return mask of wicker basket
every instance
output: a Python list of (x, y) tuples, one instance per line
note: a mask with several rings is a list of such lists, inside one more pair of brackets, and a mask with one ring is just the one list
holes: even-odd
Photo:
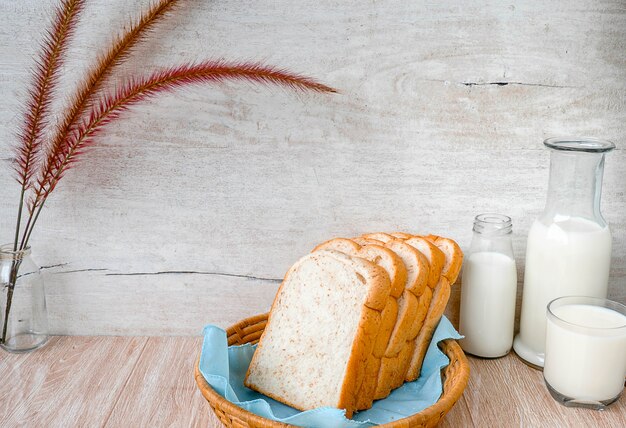
[[(465, 356), (457, 342), (453, 340), (447, 340), (442, 343), (441, 347), (450, 359), (450, 364), (443, 370), (444, 380), (444, 391), (438, 402), (422, 411), (409, 417), (380, 426), (388, 428), (427, 427), (435, 427), (444, 416), (461, 396), (469, 378), (469, 366)], [(274, 428), (291, 426), (263, 418), (239, 407), (225, 399), (211, 388), (201, 374), (196, 363), (195, 372), (195, 378), (199, 388), (222, 423), (228, 427), (269, 427)], [(257, 343), (266, 325), (268, 314), (262, 314), (240, 321), (226, 330), (229, 345), (239, 345), (247, 343)]]

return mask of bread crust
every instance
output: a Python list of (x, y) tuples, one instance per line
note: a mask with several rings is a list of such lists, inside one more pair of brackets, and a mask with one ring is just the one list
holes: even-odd
[(375, 344), (372, 353), (378, 360), (384, 356), (388, 342), (394, 328), (396, 319), (397, 319), (399, 308), (398, 301), (390, 296), (388, 302), (388, 303), (381, 313), (381, 326), (376, 338)]
[(372, 262), (384, 268), (388, 273), (391, 283), (391, 287), (390, 294), (397, 299), (402, 293), (405, 286), (407, 274), (406, 268), (404, 264), (397, 254), (385, 247), (382, 242), (374, 240), (362, 240), (358, 243), (355, 239), (341, 238), (334, 238), (318, 245), (313, 250), (313, 252), (323, 249), (329, 249), (339, 251), (349, 255), (363, 258)]
[(435, 235), (427, 235), (422, 237), (431, 242), (439, 248), (444, 255), (445, 259), (439, 283), (435, 289), (433, 296), (424, 325), (415, 341), (415, 348), (412, 354), (405, 377), (404, 381), (412, 381), (418, 378), (421, 371), (421, 366), (435, 329), (444, 312), (451, 293), (451, 286), (456, 281), (462, 265), (463, 257), (463, 252), (455, 241), (451, 239)]
[(408, 233), (402, 232), (395, 232), (389, 234), (399, 239), (405, 240), (415, 236)]
[(381, 364), (378, 377), (379, 379), (375, 392), (375, 399), (382, 399), (388, 396), (392, 389), (392, 384), (397, 377), (397, 373), (399, 370), (399, 365), (398, 367), (400, 353), (397, 355), (389, 357), (386, 356), (381, 359)]
[(371, 408), (374, 398), (374, 394), (378, 380), (378, 373), (387, 343), (397, 317), (398, 307), (396, 300), (390, 297), (390, 303), (382, 312), (379, 330), (375, 337), (371, 358), (368, 359), (365, 366), (364, 378), (357, 393), (355, 408), (358, 410), (365, 410)]
[(329, 250), (324, 251), (331, 251), (335, 257), (340, 258), (353, 265), (356, 270), (364, 277), (369, 274), (375, 280), (373, 285), (369, 286), (369, 292), (365, 301), (364, 305), (379, 312), (383, 310), (387, 304), (390, 293), (390, 281), (387, 272), (381, 267), (361, 257), (352, 257), (340, 252)]
[(346, 368), (346, 372), (337, 407), (346, 409), (346, 417), (350, 419), (354, 411), (358, 410), (357, 404), (360, 390), (365, 378), (366, 370), (367, 365), (372, 358), (372, 350), (381, 321), (381, 313), (366, 307), (365, 306), (359, 328), (360, 334), (353, 343), (351, 355)]
[(427, 315), (426, 320), (415, 341), (416, 346), (411, 358), (405, 377), (405, 381), (412, 381), (418, 378), (421, 371), (422, 363), (434, 332), (445, 310), (451, 292), (450, 283), (446, 277), (442, 276), (439, 284), (436, 288)]
[(400, 233), (397, 235), (403, 237), (405, 243), (413, 247), (424, 255), (428, 261), (429, 265), (428, 287), (422, 294), (419, 299), (418, 315), (407, 333), (407, 340), (402, 349), (397, 361), (399, 369), (394, 372), (394, 377), (391, 383), (392, 389), (401, 386), (408, 374), (412, 357), (417, 347), (417, 338), (420, 331), (424, 325), (434, 292), (433, 290), (438, 286), (443, 268), (445, 264), (445, 254), (431, 242), (422, 237), (410, 235), (405, 233)]
[(446, 261), (446, 256), (437, 246), (425, 238), (418, 236), (413, 236), (404, 239), (404, 242), (412, 246), (422, 253), (428, 260), (430, 268), (429, 270), (428, 285), (431, 289), (434, 289), (438, 283)]
[(411, 328), (415, 322), (418, 312), (417, 312), (419, 305), (419, 298), (406, 290), (398, 301), (398, 314), (384, 354), (389, 357), (397, 355), (404, 345), (410, 332)]
[(377, 245), (384, 246), (384, 242), (374, 239), (366, 238), (362, 236), (358, 236), (358, 237), (349, 238), (353, 241), (362, 246), (369, 245)]
[(362, 235), (363, 238), (379, 240), (383, 242), (384, 246), (393, 251), (400, 257), (405, 264), (407, 271), (408, 280), (405, 288), (416, 296), (420, 296), (423, 290), (427, 285), (427, 281), (429, 274), (429, 263), (425, 256), (413, 247), (407, 244), (403, 241), (388, 234), (379, 232), (370, 234)]
[(424, 237), (440, 248), (446, 257), (446, 260), (442, 274), (449, 280), (450, 285), (455, 284), (461, 269), (464, 256), (460, 246), (452, 239), (430, 234)]
[[(400, 352), (406, 347), (408, 342), (415, 339), (419, 313), (419, 299), (427, 299), (430, 295), (430, 291), (426, 292), (428, 288), (429, 264), (425, 256), (420, 252), (400, 239), (385, 233), (364, 234), (362, 238), (379, 240), (386, 246), (400, 256), (407, 267), (408, 276), (404, 294), (399, 301), (399, 313), (385, 355), (381, 362), (374, 398), (379, 399), (386, 397), (392, 390), (398, 378), (403, 378), (403, 371), (407, 364), (403, 367), (398, 367), (399, 357)], [(421, 297), (426, 293), (428, 296)], [(398, 375), (402, 371), (402, 376)]]
[(321, 250), (333, 250), (345, 253), (346, 254), (355, 253), (359, 251), (362, 246), (350, 239), (346, 238), (335, 238), (326, 241), (316, 246), (312, 251), (313, 252)]
[(404, 339), (406, 332), (410, 329), (418, 315), (419, 301), (412, 293), (405, 291), (399, 302), (399, 310), (391, 337), (393, 338), (393, 343), (391, 339), (381, 361), (374, 394), (374, 399), (380, 399), (386, 397), (391, 391), (395, 370), (396, 372), (397, 357), (405, 343)]
[(406, 283), (407, 275), (407, 271), (405, 265), (397, 254), (387, 248), (383, 245), (373, 244), (362, 245), (358, 255), (358, 256), (371, 261), (385, 269), (389, 275), (391, 283), (390, 295), (395, 298), (399, 298), (403, 291)]

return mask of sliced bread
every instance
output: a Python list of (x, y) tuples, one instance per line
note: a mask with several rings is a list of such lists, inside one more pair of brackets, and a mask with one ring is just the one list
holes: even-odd
[(446, 259), (442, 274), (448, 279), (451, 285), (455, 284), (461, 269), (463, 260), (463, 253), (459, 245), (452, 239), (434, 235), (423, 236), (437, 246), (445, 255)]
[(435, 289), (433, 296), (424, 325), (416, 339), (416, 343), (415, 350), (411, 358), (407, 372), (405, 376), (405, 380), (410, 381), (417, 379), (421, 371), (422, 363), (434, 332), (444, 312), (451, 293), (451, 284), (454, 284), (459, 274), (463, 260), (463, 252), (454, 240), (434, 235), (429, 235), (424, 237), (438, 247), (445, 255), (445, 262), (439, 283)]
[(431, 289), (431, 290), (435, 288), (443, 271), (446, 261), (446, 256), (434, 243), (424, 237), (409, 235), (405, 233), (397, 233), (400, 239), (420, 251), (428, 260), (430, 268), (429, 270), (428, 285)]
[(320, 250), (303, 257), (289, 269), (274, 300), (267, 324), (247, 372), (245, 385), (292, 407), (303, 410), (324, 406), (332, 406), (346, 410), (346, 416), (350, 419), (356, 407), (357, 393), (364, 376), (367, 362), (371, 355), (381, 323), (381, 314), (388, 301), (390, 289), (389, 277), (384, 269), (362, 258), (348, 256), (338, 251)]
[(356, 409), (363, 410), (370, 408), (373, 402), (381, 360), (384, 354), (397, 319), (398, 309), (398, 304), (397, 300), (403, 292), (407, 276), (407, 271), (402, 261), (394, 252), (380, 245), (370, 244), (360, 245), (350, 239), (340, 238), (335, 238), (318, 245), (313, 251), (329, 249), (339, 251), (351, 256), (361, 257), (374, 263), (385, 269), (389, 276), (391, 284), (390, 296), (386, 305), (381, 314), (381, 324), (375, 339), (375, 344), (372, 351), (372, 356), (368, 361), (366, 365), (364, 379), (357, 393)]
[(415, 345), (413, 353), (411, 356), (408, 368), (405, 374), (405, 380), (412, 381), (418, 378), (421, 371), (422, 364), (433, 334), (442, 316), (450, 296), (450, 283), (446, 277), (442, 276), (433, 296), (425, 321), (415, 341)]
[(428, 289), (421, 295), (419, 300), (418, 315), (408, 335), (407, 341), (398, 358), (397, 365), (399, 369), (395, 374), (392, 384), (393, 389), (401, 386), (404, 381), (410, 379), (406, 376), (410, 374), (409, 369), (412, 358), (417, 345), (416, 340), (421, 329), (426, 321), (427, 315), (432, 299), (434, 291), (438, 284), (445, 262), (445, 256), (443, 252), (427, 239), (419, 236), (415, 236), (404, 233), (393, 234), (422, 253), (428, 259), (429, 265)]
[(429, 273), (428, 262), (424, 255), (403, 241), (385, 233), (364, 234), (362, 238), (373, 239), (383, 242), (385, 246), (395, 252), (403, 261), (407, 269), (408, 275), (405, 290), (398, 302), (399, 304), (398, 316), (380, 367), (374, 399), (380, 399), (386, 397), (391, 392), (396, 379), (401, 378), (399, 374), (403, 368), (399, 366), (399, 356), (413, 330), (419, 314), (419, 299), (426, 290)]

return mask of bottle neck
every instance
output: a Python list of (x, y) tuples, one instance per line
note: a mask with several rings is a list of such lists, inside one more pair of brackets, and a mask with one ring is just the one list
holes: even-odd
[(602, 226), (606, 225), (600, 211), (600, 203), (605, 153), (595, 153), (552, 150), (551, 153), (549, 185), (545, 209), (542, 218), (549, 221), (553, 221), (558, 218), (565, 219), (573, 217), (579, 217), (594, 221)]
[(474, 233), (471, 245), (470, 252), (496, 252), (504, 254), (513, 258), (512, 247), (512, 221), (510, 217), (499, 214), (482, 214), (475, 217), (473, 231)]

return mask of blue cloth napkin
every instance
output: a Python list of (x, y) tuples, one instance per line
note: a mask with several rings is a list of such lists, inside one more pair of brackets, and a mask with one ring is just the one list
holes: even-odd
[(416, 381), (407, 383), (395, 390), (386, 399), (375, 401), (371, 409), (356, 413), (351, 421), (345, 418), (345, 411), (329, 407), (325, 407), (302, 412), (278, 402), (244, 386), (243, 381), (256, 346), (250, 345), (234, 346), (228, 347), (225, 331), (215, 326), (209, 325), (204, 328), (204, 340), (199, 365), (200, 372), (212, 388), (226, 399), (247, 410), (268, 419), (303, 427), (338, 428), (363, 428), (391, 422), (414, 414), (434, 404), (442, 394), (441, 369), (449, 364), (449, 358), (436, 347), (440, 341), (447, 339), (458, 339), (463, 338), (456, 331), (447, 318), (443, 316), (434, 334), (423, 363), (420, 377)]

